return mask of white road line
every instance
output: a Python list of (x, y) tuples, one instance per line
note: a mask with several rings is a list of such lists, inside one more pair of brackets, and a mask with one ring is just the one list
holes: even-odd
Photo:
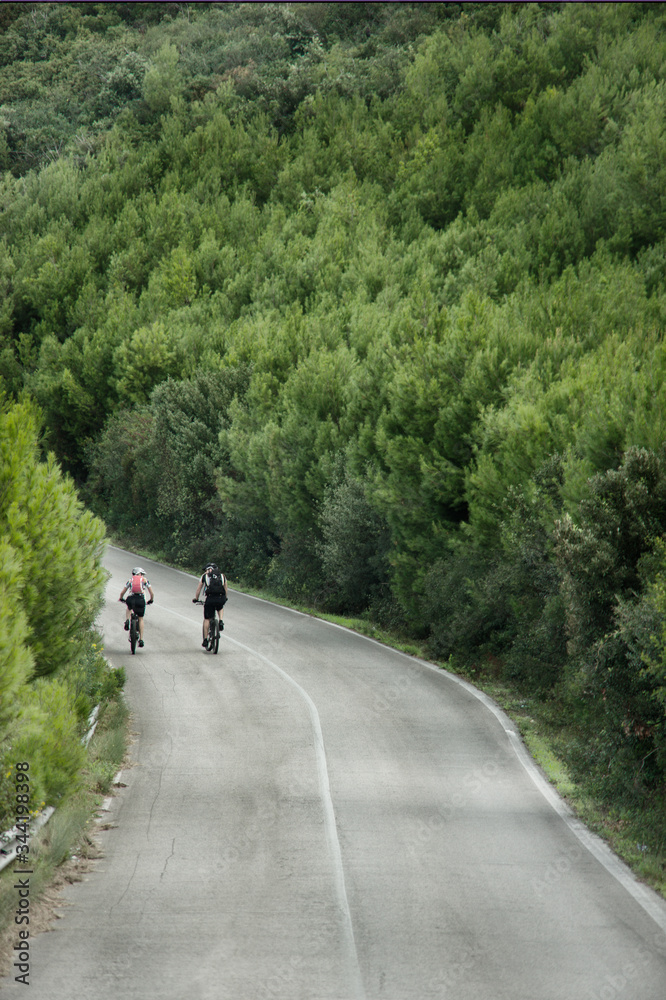
[[(590, 831), (575, 815), (550, 782), (546, 779), (526, 748), (521, 738), (512, 727), (513, 723), (509, 716), (487, 695), (465, 680), (441, 667), (403, 652), (337, 623), (311, 615), (304, 615), (330, 626), (347, 632), (407, 659), (412, 665), (416, 664), (452, 681), (462, 687), (482, 703), (497, 718), (521, 764), (537, 788), (578, 840), (625, 889), (666, 934), (666, 902), (655, 892), (641, 883), (630, 869), (611, 849), (602, 839)], [(284, 609), (300, 615), (305, 614), (294, 609)], [(255, 600), (264, 600), (245, 594)]]
[[(342, 924), (346, 963), (350, 986), (349, 1000), (365, 1000), (366, 995), (363, 985), (346, 888), (342, 858), (330, 787), (324, 742), (318, 710), (308, 693), (287, 673), (280, 667), (262, 654), (224, 633), (221, 637), (228, 643), (232, 643), (267, 664), (295, 689), (304, 701), (308, 709), (313, 735), (320, 794), (323, 808), (326, 838), (330, 855), (333, 865), (336, 894)], [(161, 604), (159, 608), (200, 628), (200, 619), (194, 619)]]

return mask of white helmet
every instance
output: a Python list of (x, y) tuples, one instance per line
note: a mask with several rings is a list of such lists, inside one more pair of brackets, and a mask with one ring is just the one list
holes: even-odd
[(132, 569), (132, 575), (145, 575), (144, 570), (140, 567), (136, 567)]

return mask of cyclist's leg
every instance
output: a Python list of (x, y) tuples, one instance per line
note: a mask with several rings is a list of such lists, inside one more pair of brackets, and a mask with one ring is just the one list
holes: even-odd
[(216, 607), (216, 599), (207, 597), (205, 598), (203, 612), (203, 633), (202, 637), (204, 642), (207, 642), (209, 630), (211, 620), (214, 619)]
[(134, 608), (138, 616), (139, 634), (139, 639), (143, 641), (144, 617), (146, 604), (143, 595), (135, 595)]
[(129, 624), (133, 606), (134, 596), (133, 594), (129, 594), (126, 599), (125, 603), (126, 605), (126, 609), (125, 630), (129, 630)]

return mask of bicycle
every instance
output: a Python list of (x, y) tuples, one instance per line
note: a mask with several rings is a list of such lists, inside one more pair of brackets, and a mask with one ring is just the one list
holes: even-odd
[[(209, 626), (206, 649), (210, 652), (217, 654), (218, 652), (220, 637), (220, 624), (217, 611), (213, 610), (213, 617), (209, 622)], [(203, 601), (198, 600), (192, 602), (201, 605), (205, 604)]]
[[(130, 644), (132, 654), (135, 654), (136, 646), (139, 639), (140, 633), (139, 617), (133, 607), (131, 611), (129, 623), (128, 637)], [(122, 603), (127, 603), (125, 598), (122, 598)], [(153, 602), (151, 601), (146, 603), (149, 604)]]

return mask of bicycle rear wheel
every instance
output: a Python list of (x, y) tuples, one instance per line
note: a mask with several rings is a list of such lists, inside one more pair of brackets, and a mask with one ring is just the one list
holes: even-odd
[(214, 654), (217, 654), (219, 646), (219, 641), (220, 637), (219, 626), (217, 619), (215, 618), (213, 628), (213, 636), (212, 647)]
[(132, 614), (130, 622), (129, 638), (131, 649), (131, 653), (135, 655), (135, 651), (138, 637), (138, 620), (135, 614)]

